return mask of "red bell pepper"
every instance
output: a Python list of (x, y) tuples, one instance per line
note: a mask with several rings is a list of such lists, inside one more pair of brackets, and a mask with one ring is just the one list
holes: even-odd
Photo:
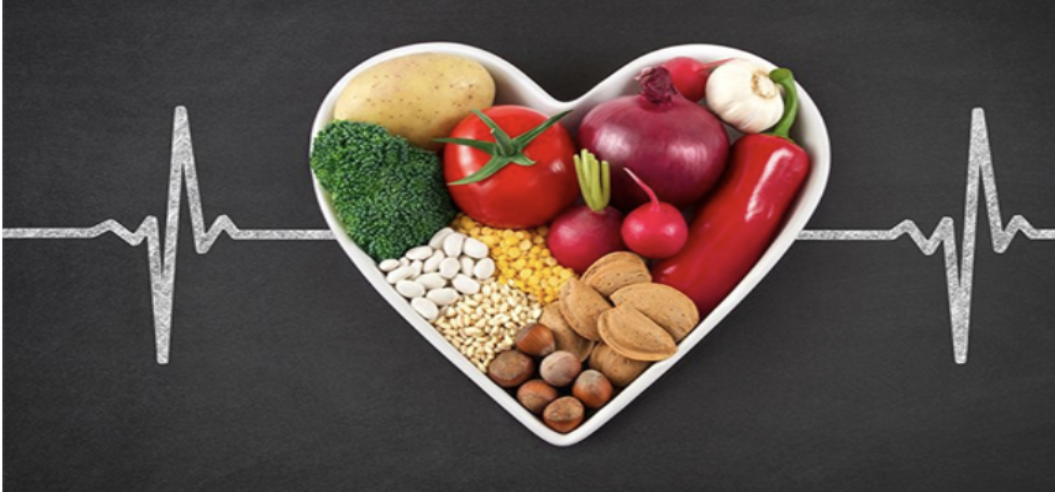
[(739, 283), (757, 262), (769, 246), (782, 223), (790, 204), (802, 186), (810, 170), (809, 155), (789, 137), (788, 133), (797, 116), (798, 104), (796, 88), (791, 70), (780, 68), (770, 72), (770, 78), (784, 88), (785, 112), (771, 133), (743, 135), (733, 146), (726, 174), (717, 188), (702, 206), (691, 224), (687, 244), (677, 255), (657, 263), (652, 272), (654, 281), (672, 286), (690, 297), (704, 316), (715, 308)]

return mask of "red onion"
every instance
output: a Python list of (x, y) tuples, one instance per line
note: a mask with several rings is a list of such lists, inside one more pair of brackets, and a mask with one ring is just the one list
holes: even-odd
[(580, 144), (612, 165), (613, 204), (625, 211), (648, 201), (648, 197), (622, 169), (629, 168), (651, 186), (660, 200), (683, 208), (696, 202), (715, 184), (725, 168), (729, 147), (728, 137), (722, 123), (705, 108), (682, 97), (674, 88), (669, 71), (662, 67), (645, 69), (638, 78), (643, 89), (639, 95), (624, 96), (601, 104), (591, 110), (582, 121), (578, 134)]

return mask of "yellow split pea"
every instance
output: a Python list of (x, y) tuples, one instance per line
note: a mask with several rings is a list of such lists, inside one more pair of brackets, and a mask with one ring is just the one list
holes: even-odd
[(534, 295), (545, 305), (557, 301), (560, 289), (566, 281), (576, 275), (571, 269), (559, 265), (546, 245), (547, 226), (523, 230), (497, 229), (479, 224), (463, 213), (455, 219), (452, 225), (454, 229), (479, 240), (490, 248), (490, 256), (494, 259), (497, 269), (498, 281), (503, 284), (510, 283), (521, 290)]

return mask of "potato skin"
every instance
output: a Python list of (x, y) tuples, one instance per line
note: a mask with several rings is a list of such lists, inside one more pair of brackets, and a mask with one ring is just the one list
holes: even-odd
[(341, 93), (335, 108), (335, 119), (366, 122), (381, 125), (393, 134), (403, 136), (414, 145), (432, 150), (438, 149), (441, 145), (433, 142), (434, 138), (447, 137), (453, 128), (474, 109), (485, 109), (494, 103), (495, 83), (488, 71), (476, 61), (457, 55), (434, 53), (422, 53), (409, 55), (385, 61), (367, 69), (352, 79)]

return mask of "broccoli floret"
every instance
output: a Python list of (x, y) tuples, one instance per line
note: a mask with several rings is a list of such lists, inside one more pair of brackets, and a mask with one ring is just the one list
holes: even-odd
[(333, 121), (316, 136), (311, 157), (311, 166), (322, 187), (327, 191), (339, 219), (352, 240), (375, 260), (400, 257), (408, 249), (426, 243), (436, 231), (450, 223), (457, 213), (447, 190), (438, 157), (435, 153), (413, 146), (401, 137), (391, 135), (381, 126), (360, 122)]

